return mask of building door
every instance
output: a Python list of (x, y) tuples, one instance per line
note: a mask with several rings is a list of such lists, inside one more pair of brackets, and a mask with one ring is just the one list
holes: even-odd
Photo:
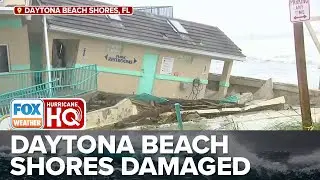
[(157, 63), (158, 59), (158, 55), (152, 54), (145, 54), (143, 58), (143, 68), (142, 66), (143, 75), (140, 79), (139, 81), (138, 94), (146, 93), (148, 94), (152, 94), (153, 87), (154, 83), (155, 76)]
[(7, 72), (9, 72), (9, 65), (8, 50), (8, 46), (6, 45), (0, 45), (0, 73)]

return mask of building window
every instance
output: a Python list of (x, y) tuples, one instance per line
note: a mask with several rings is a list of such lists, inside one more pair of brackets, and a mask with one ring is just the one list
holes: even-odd
[(6, 45), (0, 45), (0, 73), (9, 72), (9, 61), (8, 46)]
[(168, 22), (173, 28), (176, 32), (187, 34), (188, 34), (188, 33), (184, 27), (180, 24), (181, 23), (175, 20), (169, 19)]

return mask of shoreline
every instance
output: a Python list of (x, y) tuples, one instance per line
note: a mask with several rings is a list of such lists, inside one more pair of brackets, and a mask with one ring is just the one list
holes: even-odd
[[(243, 62), (235, 61), (233, 65), (233, 70), (232, 68), (231, 76), (237, 76), (242, 77), (253, 78), (263, 80), (267, 80), (272, 78), (273, 82), (285, 83), (288, 84), (297, 85), (297, 79), (296, 64), (292, 63), (288, 63), (272, 61), (255, 61), (250, 60)], [(308, 85), (310, 90), (313, 89), (315, 90), (319, 89), (320, 81), (320, 70), (317, 65), (313, 64), (308, 64), (307, 67), (308, 75), (307, 73), (308, 79)], [(213, 60), (210, 68), (209, 73), (221, 74), (223, 67), (223, 61), (217, 61)]]

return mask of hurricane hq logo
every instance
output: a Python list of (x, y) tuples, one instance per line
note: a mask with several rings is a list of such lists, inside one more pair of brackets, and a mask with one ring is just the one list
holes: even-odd
[(50, 98), (46, 99), (17, 99), (12, 101), (11, 108), (11, 124), (13, 129), (47, 129), (64, 130), (71, 129), (76, 130), (85, 128), (86, 120), (85, 116), (86, 112), (86, 104), (83, 99), (75, 98), (58, 98), (56, 99)]
[(44, 114), (45, 120), (44, 129), (81, 129), (85, 128), (85, 124), (86, 118), (85, 119), (86, 109), (86, 104), (84, 100), (83, 99), (75, 98), (68, 98), (64, 99), (43, 99), (44, 103)]

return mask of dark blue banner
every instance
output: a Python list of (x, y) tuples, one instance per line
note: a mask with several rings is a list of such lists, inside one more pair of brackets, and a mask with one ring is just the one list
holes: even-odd
[(70, 179), (74, 178), (89, 179), (196, 179), (275, 179), (303, 179), (314, 180), (320, 178), (320, 132), (298, 132), (270, 131), (266, 132), (234, 131), (219, 132), (215, 131), (130, 131), (77, 131), (73, 132), (61, 131), (16, 131), (6, 132), (2, 131), (1, 136), (1, 160), (0, 179)]

